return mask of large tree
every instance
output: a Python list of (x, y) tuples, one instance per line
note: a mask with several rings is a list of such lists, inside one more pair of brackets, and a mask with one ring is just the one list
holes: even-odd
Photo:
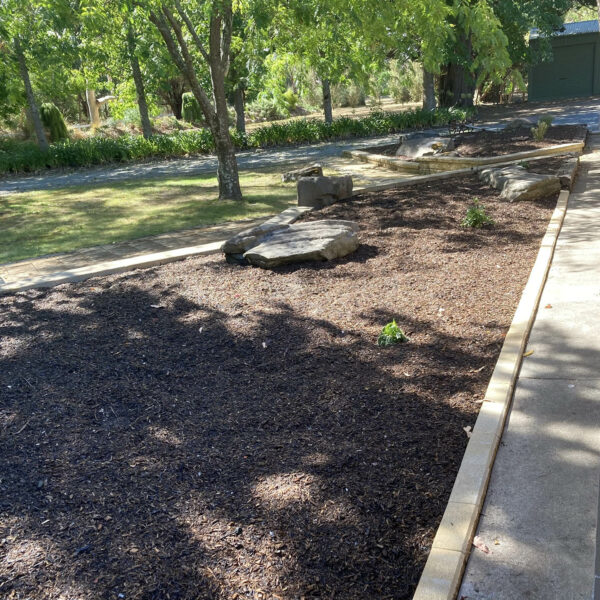
[[(230, 65), (233, 22), (234, 14), (232, 0), (212, 0), (208, 2), (187, 2), (185, 8), (179, 0), (174, 0), (149, 4), (148, 17), (160, 33), (171, 57), (200, 106), (214, 139), (218, 163), (219, 199), (241, 200), (242, 196), (234, 147), (230, 134), (226, 95), (226, 80)], [(202, 67), (209, 69), (209, 82), (203, 82), (198, 74)]]

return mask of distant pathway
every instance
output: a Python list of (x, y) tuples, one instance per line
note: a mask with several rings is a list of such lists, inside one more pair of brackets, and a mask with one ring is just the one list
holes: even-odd
[[(32, 176), (21, 176), (8, 179), (0, 179), (0, 196), (12, 193), (84, 185), (139, 179), (181, 176), (189, 176), (216, 172), (217, 161), (215, 156), (198, 156), (187, 158), (181, 158), (152, 162), (105, 166), (66, 173), (48, 173)], [(385, 136), (344, 140), (317, 144), (239, 152), (237, 156), (239, 168), (248, 170), (275, 166), (293, 162), (303, 162), (320, 161), (328, 158), (339, 157), (342, 151), (355, 149), (368, 144), (379, 144), (392, 143), (398, 139), (398, 134)]]
[[(216, 172), (216, 156), (198, 156), (150, 162), (105, 166), (64, 173), (50, 172), (32, 176), (17, 176), (0, 180), (0, 196), (20, 192), (139, 179), (196, 175)], [(480, 108), (481, 120), (480, 125), (497, 129), (513, 118), (526, 118), (533, 121), (541, 115), (552, 114), (555, 124), (577, 123), (586, 124), (594, 133), (600, 130), (600, 101), (597, 97), (581, 100), (540, 104), (515, 104), (508, 106), (484, 106)], [(399, 134), (367, 138), (356, 138), (316, 144), (240, 152), (237, 156), (239, 166), (243, 169), (255, 169), (276, 166), (294, 162), (322, 161), (334, 157), (339, 157), (342, 151), (356, 149), (367, 144), (377, 144), (394, 143)]]

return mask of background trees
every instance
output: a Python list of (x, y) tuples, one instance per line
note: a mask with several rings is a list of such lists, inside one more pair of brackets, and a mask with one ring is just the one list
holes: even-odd
[[(421, 101), (426, 108), (472, 105), (476, 94), (488, 101), (502, 101), (516, 85), (523, 87), (528, 64), (549, 57), (550, 44), (533, 56), (526, 41), (529, 28), (536, 27), (548, 35), (561, 26), (566, 13), (575, 18), (598, 14), (598, 0), (388, 0), (378, 3), (363, 0), (161, 0), (0, 0), (0, 126), (34, 132), (40, 148), (48, 148), (47, 134), (38, 113), (41, 102), (53, 102), (70, 122), (93, 122), (98, 136), (105, 135), (99, 125), (110, 116), (140, 130), (148, 140), (162, 130), (151, 122), (162, 110), (172, 113), (174, 122), (182, 117), (183, 92), (192, 93), (203, 116), (194, 124), (210, 130), (219, 160), (219, 186), (221, 198), (241, 198), (230, 128), (236, 125), (238, 140), (244, 140), (247, 114), (254, 119), (280, 118), (322, 107), (325, 122), (332, 122), (335, 104), (361, 104), (369, 93), (374, 101), (386, 95), (401, 101)], [(95, 97), (115, 97), (113, 102), (98, 106)]]

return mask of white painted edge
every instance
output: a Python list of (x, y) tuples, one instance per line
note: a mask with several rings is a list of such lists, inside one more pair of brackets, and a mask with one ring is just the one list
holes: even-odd
[(454, 484), (447, 507), (434, 539), (430, 553), (412, 600), (454, 600), (458, 592), (483, 504), (495, 458), (512, 400), (514, 390), (527, 340), (533, 324), (552, 260), (556, 244), (566, 213), (570, 191), (564, 190), (559, 193), (557, 204), (541, 243), (537, 257), (515, 313), (493, 372), (477, 419)]

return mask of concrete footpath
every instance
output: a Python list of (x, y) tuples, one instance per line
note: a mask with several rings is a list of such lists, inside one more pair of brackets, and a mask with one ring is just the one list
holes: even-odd
[(489, 554), (473, 546), (458, 596), (462, 600), (567, 600), (600, 598), (600, 554), (598, 550), (598, 509), (600, 466), (600, 137), (593, 136), (590, 153), (583, 156), (580, 175), (573, 192), (515, 389), (514, 400), (493, 469), (486, 499), (476, 535), (488, 546)]

